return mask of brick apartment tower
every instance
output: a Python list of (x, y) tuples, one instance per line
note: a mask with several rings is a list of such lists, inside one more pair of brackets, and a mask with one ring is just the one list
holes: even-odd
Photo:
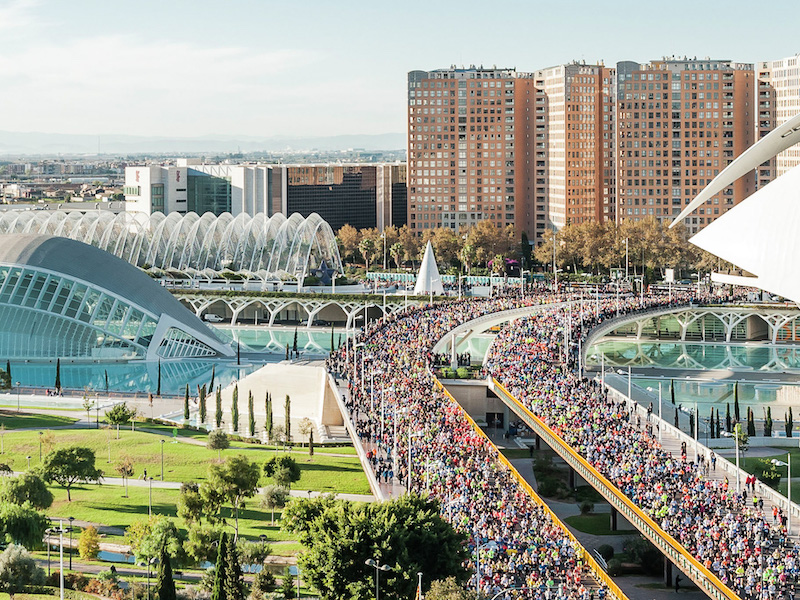
[[(757, 63), (758, 75), (758, 108), (757, 128), (761, 137), (773, 127), (780, 125), (800, 113), (800, 55), (794, 55), (786, 58), (770, 61), (765, 61)], [(759, 188), (768, 182), (768, 176), (762, 173), (772, 167), (772, 179), (785, 173), (800, 163), (800, 148), (793, 146), (780, 153), (768, 164), (766, 163), (759, 168)]]
[[(591, 65), (575, 62), (536, 71), (533, 76), (543, 102), (543, 120), (536, 112), (536, 203), (546, 211), (547, 228), (558, 229), (568, 224), (615, 219), (616, 200), (615, 139), (615, 71), (601, 64)], [(541, 229), (536, 243), (543, 242)]]
[[(650, 214), (667, 223), (680, 212), (720, 171), (755, 141), (757, 82), (752, 64), (740, 64), (725, 60), (671, 58), (654, 61), (648, 64), (621, 62), (617, 64), (617, 160), (618, 218), (638, 220)], [(695, 233), (755, 191), (756, 181), (755, 173), (749, 173), (715, 196), (686, 220), (689, 233)]]
[(514, 69), (482, 68), (452, 68), (429, 71), (412, 71), (408, 75), (408, 225), (420, 237), (427, 228), (447, 227), (457, 230), (469, 228), (482, 220), (490, 220), (500, 228), (513, 223), (519, 235), (525, 231), (531, 240), (536, 233), (536, 220), (531, 163), (534, 138), (532, 129), (536, 92), (532, 76), (516, 73)]

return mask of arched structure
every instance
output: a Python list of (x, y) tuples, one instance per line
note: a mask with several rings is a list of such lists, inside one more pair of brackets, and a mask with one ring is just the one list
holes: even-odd
[(233, 355), (233, 351), (165, 289), (132, 265), (95, 247), (62, 237), (27, 234), (0, 234), (0, 355), (11, 358), (76, 358), (80, 359), (195, 358)]
[(105, 211), (8, 211), (0, 214), (0, 233), (30, 233), (66, 237), (93, 245), (139, 267), (181, 272), (194, 276), (212, 278), (227, 270), (235, 271), (249, 277), (264, 280), (288, 276), (306, 277), (324, 261), (329, 269), (341, 273), (341, 261), (334, 235), (329, 225), (315, 213), (306, 218), (296, 213), (287, 218), (280, 214), (269, 217), (261, 213), (252, 217), (243, 213), (234, 218), (229, 212), (218, 216), (208, 213), (201, 216), (196, 214), (128, 213), (113, 214)]
[[(796, 167), (759, 190), (708, 225), (690, 240), (695, 245), (755, 275), (751, 277), (715, 276), (716, 281), (757, 287), (800, 302), (800, 238), (797, 234), (796, 224), (800, 218), (800, 167)], [(670, 226), (675, 225), (721, 190), (743, 175), (800, 141), (800, 113), (779, 126), (739, 156), (717, 175), (680, 214)]]

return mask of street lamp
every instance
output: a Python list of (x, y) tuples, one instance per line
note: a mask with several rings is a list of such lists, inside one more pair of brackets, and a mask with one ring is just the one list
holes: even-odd
[(791, 453), (787, 453), (787, 461), (785, 462), (772, 458), (771, 463), (776, 466), (787, 466), (787, 532), (790, 537), (791, 535), (791, 468), (790, 464), (791, 458)]
[(161, 481), (164, 481), (164, 445), (165, 441), (166, 440), (162, 439), (160, 440), (161, 446)]
[(423, 434), (423, 432), (412, 433), (410, 427), (408, 437), (409, 437), (408, 450), (408, 466), (407, 487), (407, 491), (410, 495), (412, 484), (412, 455), (413, 451), (412, 440), (415, 437), (421, 437)]
[(153, 557), (148, 560), (147, 565), (147, 594), (148, 600), (150, 600), (150, 587), (151, 567), (158, 559), (157, 557)]
[(59, 520), (59, 547), (60, 551), (59, 555), (59, 564), (60, 568), (59, 572), (60, 586), (60, 600), (64, 600), (64, 568), (63, 545), (63, 535), (64, 531), (63, 524), (63, 520)]
[(521, 270), (520, 274), (521, 292), (521, 298), (524, 299), (525, 297), (525, 273), (529, 274), (532, 273), (528, 270)]
[(69, 531), (69, 569), (72, 570), (72, 558), (73, 552), (72, 539), (73, 523), (75, 518), (70, 516), (68, 519), (70, 524), (68, 531)]
[(152, 517), (152, 484), (153, 478), (149, 476), (148, 480), (149, 484), (149, 492), (148, 511), (148, 515)]
[(381, 234), (381, 237), (383, 241), (383, 270), (386, 271), (387, 267), (387, 251), (386, 247), (387, 243), (386, 233), (384, 230)]
[(17, 412), (20, 412), (20, 381), (16, 381), (17, 392), (17, 398), (18, 402), (17, 403)]
[(736, 480), (737, 494), (740, 493), (740, 480), (739, 457), (739, 449), (740, 429), (741, 425), (738, 423), (736, 423), (733, 433), (727, 432), (722, 432), (722, 437), (733, 437), (735, 442), (736, 454), (735, 453), (736, 467)]
[(495, 541), (490, 541), (482, 545), (479, 545), (476, 549), (476, 598), (479, 600), (480, 598), (480, 551), (484, 549), (489, 549), (493, 550), (497, 549), (498, 545)]
[(39, 461), (41, 464), (42, 460), (42, 439), (43, 433), (44, 432), (40, 431), (38, 432), (39, 438)]
[(386, 564), (381, 565), (380, 562), (374, 559), (367, 559), (365, 562), (366, 565), (375, 568), (376, 586), (376, 600), (379, 600), (379, 575), (380, 571), (387, 572), (391, 570), (390, 566)]
[(31, 456), (29, 455), (26, 457), (27, 461), (27, 468), (29, 472), (30, 470), (30, 466)]

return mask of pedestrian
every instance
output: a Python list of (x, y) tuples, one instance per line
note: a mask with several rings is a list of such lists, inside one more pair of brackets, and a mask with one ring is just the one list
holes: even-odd
[(676, 575), (674, 587), (675, 591), (675, 593), (678, 593), (680, 588), (680, 583), (681, 579), (680, 575)]

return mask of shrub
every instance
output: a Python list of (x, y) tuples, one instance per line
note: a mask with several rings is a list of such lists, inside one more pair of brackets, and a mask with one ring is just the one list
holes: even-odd
[(781, 472), (777, 470), (776, 466), (771, 463), (770, 461), (761, 459), (760, 463), (764, 469), (762, 472), (760, 479), (763, 483), (776, 490), (781, 479)]
[(459, 379), (465, 379), (469, 378), (469, 370), (465, 367), (459, 367), (456, 372)]
[(545, 478), (537, 479), (539, 496), (554, 497), (558, 495), (561, 486), (559, 480), (553, 477), (543, 477)]
[(93, 559), (97, 557), (100, 551), (99, 543), (100, 541), (100, 537), (96, 528), (92, 526), (88, 526), (81, 532), (78, 543), (78, 549), (81, 559)]
[(615, 552), (612, 546), (607, 544), (603, 544), (597, 548), (597, 552), (607, 561), (611, 560), (614, 556)]
[(612, 576), (617, 576), (621, 574), (622, 570), (622, 564), (620, 560), (616, 559), (610, 559), (607, 564), (607, 573)]
[(588, 501), (584, 501), (580, 503), (580, 514), (585, 515), (593, 512), (595, 506), (592, 502)]
[(641, 536), (633, 538), (625, 542), (624, 549), (631, 558), (632, 561), (640, 565), (645, 573), (652, 574), (657, 574), (661, 572), (663, 565), (663, 558), (661, 553), (647, 540)]

